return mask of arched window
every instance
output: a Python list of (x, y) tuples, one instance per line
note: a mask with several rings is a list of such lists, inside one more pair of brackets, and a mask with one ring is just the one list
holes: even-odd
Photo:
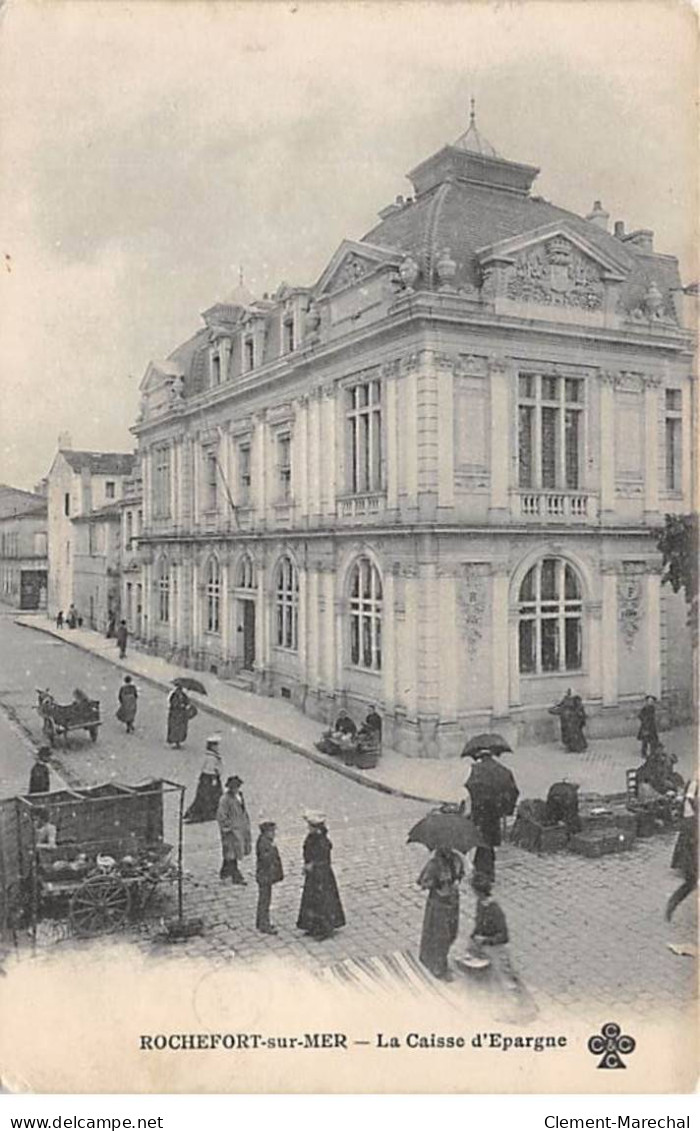
[(236, 587), (242, 589), (255, 589), (255, 573), (253, 561), (248, 554), (244, 554), (238, 565), (236, 579)]
[(379, 571), (369, 558), (361, 557), (352, 568), (350, 576), (350, 660), (353, 665), (375, 671), (381, 670), (382, 662), (382, 585)]
[(277, 646), (291, 650), (296, 651), (298, 647), (298, 576), (296, 568), (290, 558), (284, 557), (278, 566), (276, 578), (276, 640)]
[(169, 564), (166, 558), (160, 558), (157, 566), (156, 577), (157, 601), (158, 619), (160, 623), (168, 624), (170, 620), (170, 575)]
[(210, 557), (206, 572), (206, 617), (207, 631), (211, 633), (220, 633), (220, 592), (221, 588), (220, 573), (220, 566), (217, 557)]
[(529, 570), (520, 586), (519, 599), (519, 667), (521, 672), (534, 674), (580, 670), (582, 666), (582, 589), (579, 577), (571, 565), (559, 558), (544, 558)]

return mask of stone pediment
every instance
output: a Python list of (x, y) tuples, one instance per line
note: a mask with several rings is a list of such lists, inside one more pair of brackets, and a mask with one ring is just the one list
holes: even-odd
[(164, 386), (171, 386), (176, 379), (183, 377), (182, 369), (177, 363), (167, 360), (161, 361), (150, 361), (139, 387), (142, 394), (146, 395), (160, 389)]
[(315, 289), (315, 296), (319, 297), (362, 284), (384, 268), (391, 266), (398, 267), (401, 257), (392, 250), (358, 242), (346, 240), (339, 247), (321, 276)]
[(552, 306), (576, 307), (583, 310), (594, 311), (604, 308), (607, 288), (623, 282), (627, 274), (625, 267), (611, 256), (607, 255), (578, 232), (565, 226), (557, 225), (520, 235), (479, 250), (477, 256), (481, 264), (486, 294), (491, 288), (503, 298), (522, 303)]

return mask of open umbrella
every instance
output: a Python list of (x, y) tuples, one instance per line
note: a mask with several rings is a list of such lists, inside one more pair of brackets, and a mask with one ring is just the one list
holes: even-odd
[(453, 849), (462, 853), (467, 853), (473, 848), (485, 844), (481, 834), (469, 817), (459, 812), (447, 812), (435, 810), (420, 820), (408, 833), (408, 843), (421, 843), (431, 851), (440, 848)]
[(202, 683), (196, 679), (184, 676), (186, 677), (177, 677), (171, 681), (172, 684), (178, 687), (198, 693), (198, 694), (207, 695), (206, 689)]
[(466, 744), (462, 752), (461, 757), (473, 757), (484, 750), (494, 755), (499, 755), (506, 752), (512, 752), (512, 748), (508, 743), (501, 735), (494, 733), (484, 733), (471, 738)]

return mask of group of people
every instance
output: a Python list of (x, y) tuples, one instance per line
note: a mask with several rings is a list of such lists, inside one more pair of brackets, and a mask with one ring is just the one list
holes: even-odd
[[(240, 862), (252, 853), (251, 823), (242, 790), (243, 782), (239, 775), (228, 776), (222, 787), (223, 762), (220, 750), (221, 736), (215, 733), (208, 738), (204, 763), (201, 770), (194, 799), (184, 817), (189, 824), (217, 819), (222, 851), (220, 879), (243, 887), (247, 882), (240, 869)], [(332, 847), (324, 814), (309, 811), (304, 815), (309, 829), (303, 845), (304, 883), (297, 923), (298, 928), (317, 940), (326, 939), (337, 929), (345, 925), (345, 917), (332, 864)], [(258, 888), (256, 927), (262, 933), (275, 935), (276, 929), (270, 919), (272, 888), (285, 878), (279, 851), (275, 843), (276, 822), (268, 817), (259, 821), (255, 851), (256, 859), (255, 877)]]
[(365, 719), (359, 728), (346, 710), (341, 708), (333, 726), (325, 731), (320, 741), (315, 744), (318, 750), (326, 754), (342, 757), (348, 764), (356, 765), (361, 768), (369, 768), (375, 765), (381, 750), (382, 736), (382, 720), (375, 707), (370, 706)]
[[(483, 947), (498, 948), (509, 942), (505, 914), (500, 906), (492, 897), (495, 875), (496, 848), (501, 844), (503, 818), (513, 814), (520, 794), (512, 772), (495, 759), (495, 755), (488, 749), (473, 752), (474, 765), (465, 786), (471, 797), (471, 819), (479, 834), (481, 842), (474, 851), (471, 886), (476, 898), (476, 917), (470, 938), (469, 953), (457, 963), (469, 967), (476, 961), (483, 963)], [(419, 952), (419, 960), (436, 978), (449, 981), (453, 977), (448, 964), (449, 951), (458, 936), (459, 924), (460, 886), (466, 872), (462, 855), (453, 848), (440, 847), (435, 849), (418, 877), (418, 886), (428, 891)], [(493, 956), (507, 962), (506, 953), (490, 950)]]
[(56, 625), (57, 629), (62, 629), (65, 625), (71, 629), (82, 627), (83, 619), (72, 602), (64, 619), (64, 610), (59, 610), (56, 617)]

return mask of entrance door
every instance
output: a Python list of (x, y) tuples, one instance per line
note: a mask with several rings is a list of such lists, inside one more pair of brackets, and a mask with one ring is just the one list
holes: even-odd
[(252, 600), (245, 600), (242, 602), (243, 608), (243, 660), (242, 665), (244, 670), (253, 670), (255, 659), (255, 602)]

